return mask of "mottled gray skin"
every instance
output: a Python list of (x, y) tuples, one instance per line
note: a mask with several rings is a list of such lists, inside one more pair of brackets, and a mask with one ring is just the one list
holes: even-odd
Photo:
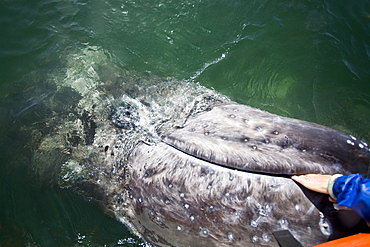
[[(69, 60), (67, 72), (63, 80), (54, 80), (57, 88), (54, 94), (43, 101), (44, 106), (53, 113), (44, 119), (49, 131), (41, 137), (32, 162), (42, 178), (50, 176), (51, 163), (57, 165), (59, 186), (73, 188), (100, 201), (105, 209), (130, 227), (132, 231), (151, 243), (162, 246), (278, 246), (272, 232), (280, 230), (289, 230), (297, 240), (305, 246), (311, 246), (346, 234), (361, 221), (353, 212), (337, 212), (325, 195), (309, 191), (299, 186), (290, 179), (290, 175), (307, 173), (346, 174), (358, 172), (368, 177), (370, 156), (367, 144), (345, 133), (312, 123), (282, 117), (232, 102), (225, 97), (213, 91), (192, 83), (154, 78), (144, 79), (113, 69), (102, 54), (90, 49)], [(55, 98), (65, 98), (66, 105), (59, 109)], [(40, 133), (30, 125), (28, 133)]]
[(289, 230), (298, 241), (305, 245), (310, 246), (326, 241), (331, 234), (339, 234), (339, 226), (347, 223), (332, 211), (331, 205), (327, 203), (327, 196), (312, 193), (307, 195), (289, 178), (280, 175), (319, 173), (327, 174), (360, 172), (368, 176), (369, 154), (365, 144), (344, 133), (325, 127), (293, 119), (283, 118), (242, 105), (232, 103), (219, 105), (188, 120), (183, 127), (167, 134), (162, 135), (163, 141), (155, 145), (138, 145), (130, 156), (129, 164), (132, 168), (129, 197), (133, 206), (132, 211), (128, 211), (126, 217), (131, 218), (130, 222), (150, 241), (159, 245), (170, 246), (237, 246), (258, 245), (277, 246), (272, 231)]

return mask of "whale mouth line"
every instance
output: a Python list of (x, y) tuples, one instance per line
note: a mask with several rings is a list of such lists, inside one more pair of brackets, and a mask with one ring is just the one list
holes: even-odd
[(272, 177), (291, 178), (294, 174), (274, 173), (275, 172), (261, 171), (251, 170), (234, 167), (223, 164), (217, 163), (198, 156), (192, 154), (181, 149), (170, 143), (166, 142), (162, 140), (163, 143), (176, 150), (186, 155), (190, 156), (194, 158), (208, 163), (209, 164), (213, 165), (227, 169), (235, 171), (240, 172), (258, 175), (268, 176)]

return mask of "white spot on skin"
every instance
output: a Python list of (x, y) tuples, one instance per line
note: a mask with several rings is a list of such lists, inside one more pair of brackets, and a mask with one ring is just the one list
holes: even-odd
[(347, 140), (347, 143), (353, 146), (355, 145), (354, 142), (350, 141), (352, 140)]
[(233, 233), (229, 232), (227, 236), (228, 236), (229, 241), (233, 242), (235, 239), (235, 237), (234, 237)]
[(321, 217), (322, 212), (321, 214), (320, 212), (320, 218), (319, 225), (320, 229), (323, 234), (323, 235), (328, 236), (330, 236), (332, 233), (332, 228), (329, 221), (324, 217)]
[(168, 188), (172, 188), (173, 186), (174, 185), (170, 184), (169, 183)]
[(364, 145), (360, 143), (359, 146), (361, 149), (364, 148)]
[(252, 238), (252, 242), (255, 243), (259, 242), (258, 241), (258, 236), (253, 236)]
[(179, 196), (180, 198), (184, 198), (184, 193), (180, 193)]
[(258, 225), (257, 221), (256, 220), (252, 220), (251, 223), (252, 228), (253, 227), (257, 227)]
[(288, 229), (288, 221), (286, 219), (282, 218), (279, 220), (279, 223), (282, 229)]
[(190, 219), (192, 222), (195, 220), (195, 217), (192, 215), (191, 214)]
[(263, 241), (265, 242), (269, 242), (271, 239), (271, 238), (267, 233), (263, 233), (262, 236)]
[(180, 231), (184, 230), (183, 229), (181, 226), (177, 226), (177, 230)]
[(353, 136), (351, 134), (350, 136), (353, 140), (357, 140), (358, 139)]
[(200, 231), (200, 233), (199, 233), (201, 237), (208, 237), (209, 233), (208, 229), (206, 228), (201, 228)]
[(259, 215), (264, 217), (268, 216), (268, 212), (270, 211), (269, 205), (263, 206), (262, 207), (259, 203), (257, 206)]
[(189, 209), (190, 207), (190, 205), (186, 203), (185, 205), (184, 203), (184, 207), (185, 209)]

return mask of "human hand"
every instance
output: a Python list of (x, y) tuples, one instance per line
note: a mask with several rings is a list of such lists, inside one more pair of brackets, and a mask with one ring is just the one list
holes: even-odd
[(305, 174), (307, 175), (301, 175), (297, 176), (295, 175), (291, 177), (293, 180), (299, 183), (308, 189), (315, 191), (320, 193), (329, 194), (328, 189), (328, 183), (332, 175), (311, 174)]

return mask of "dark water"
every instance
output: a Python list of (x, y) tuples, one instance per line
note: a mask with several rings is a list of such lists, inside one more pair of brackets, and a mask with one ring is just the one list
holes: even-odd
[(40, 183), (29, 166), (31, 153), (25, 153), (26, 137), (15, 136), (13, 130), (19, 121), (26, 121), (44, 110), (39, 103), (49, 90), (50, 74), (64, 74), (61, 58), (87, 46), (98, 46), (119, 66), (133, 73), (192, 80), (208, 87), (212, 87), (236, 101), (282, 115), (310, 121), (339, 129), (370, 142), (370, 1), (268, 0), (251, 1), (241, 0), (183, 1), (175, 0), (100, 1), (96, 0), (44, 1), (17, 1), (3, 0), (0, 4), (0, 128), (1, 163), (0, 168), (0, 246), (114, 246), (119, 245), (136, 246), (145, 244), (128, 232), (127, 228), (108, 215), (104, 214), (97, 204), (81, 197), (67, 189), (60, 189), (51, 184)]

